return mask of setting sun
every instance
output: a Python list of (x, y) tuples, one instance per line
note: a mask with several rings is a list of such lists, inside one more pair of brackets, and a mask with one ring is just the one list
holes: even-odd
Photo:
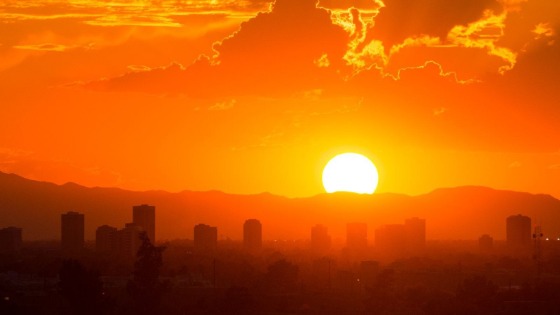
[(372, 194), (376, 189), (378, 182), (378, 173), (374, 164), (366, 157), (360, 154), (354, 153), (344, 153), (336, 156), (328, 162), (323, 171), (322, 179), (324, 188), (328, 193), (339, 192), (351, 192), (363, 194)]
[(478, 314), (560, 314), (560, 48), (560, 0), (58, 0), (0, 0), (0, 277), (10, 281), (0, 281), (0, 314), (117, 314), (165, 315), (198, 314), (288, 314), (300, 311), (316, 314), (417, 314), (444, 315), (474, 310)]

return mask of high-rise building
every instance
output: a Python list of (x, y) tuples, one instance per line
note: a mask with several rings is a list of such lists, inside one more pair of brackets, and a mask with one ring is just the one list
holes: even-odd
[(78, 253), (82, 251), (84, 247), (84, 214), (76, 212), (71, 211), (61, 215), (61, 247), (63, 252), (67, 254), (74, 254)]
[(375, 230), (375, 245), (377, 250), (386, 258), (392, 259), (396, 258), (419, 255), (424, 250), (426, 242), (426, 225), (424, 219), (416, 218), (405, 219), (405, 224), (391, 224), (383, 226)]
[(22, 242), (22, 229), (15, 227), (9, 227), (0, 229), (0, 253), (16, 253), (21, 250)]
[(367, 223), (347, 223), (347, 245), (348, 249), (353, 250), (362, 250), (367, 248)]
[(96, 251), (100, 253), (104, 253), (109, 254), (115, 253), (117, 249), (117, 237), (118, 229), (107, 225), (103, 225), (96, 229)]
[(243, 240), (244, 246), (247, 250), (252, 251), (256, 251), (262, 249), (262, 225), (260, 221), (256, 219), (250, 219), (246, 220), (243, 226)]
[(531, 243), (532, 232), (531, 229), (531, 218), (520, 214), (515, 216), (509, 216), (506, 220), (506, 237), (508, 246), (513, 247), (528, 247)]
[(194, 247), (196, 251), (201, 252), (212, 252), (216, 250), (217, 246), (217, 237), (218, 233), (217, 231), (217, 227), (213, 227), (205, 224), (199, 224), (194, 227)]
[(133, 223), (127, 223), (124, 228), (120, 229), (106, 225), (98, 227), (96, 231), (96, 249), (98, 253), (106, 254), (121, 258), (128, 259), (136, 257), (139, 248), (141, 244), (140, 234), (145, 232), (143, 228)]
[(117, 232), (117, 248), (118, 254), (122, 257), (129, 258), (136, 257), (139, 248), (141, 244), (140, 235), (143, 232), (145, 232), (143, 228), (133, 223), (127, 223), (124, 228)]
[(323, 254), (329, 250), (331, 246), (331, 236), (329, 235), (327, 227), (319, 224), (312, 227), (311, 232), (311, 249), (314, 253)]
[(138, 226), (142, 228), (147, 234), (148, 238), (150, 239), (151, 243), (155, 244), (156, 240), (155, 235), (155, 206), (152, 206), (144, 204), (137, 206), (133, 206), (133, 223)]

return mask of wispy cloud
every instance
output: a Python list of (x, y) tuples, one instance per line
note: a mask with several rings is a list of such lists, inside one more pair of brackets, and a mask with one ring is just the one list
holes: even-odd
[(209, 0), (187, 1), (164, 0), (158, 1), (125, 1), (121, 0), (105, 1), (54, 1), (40, 0), (38, 1), (7, 1), (0, 4), (0, 20), (9, 21), (40, 20), (49, 20), (67, 18), (83, 19), (86, 24), (107, 26), (124, 25), (155, 26), (180, 26), (178, 22), (173, 20), (173, 16), (180, 16), (186, 14), (220, 14), (234, 17), (238, 15), (248, 17), (252, 16), (257, 12), (265, 10), (271, 1), (220, 1), (218, 5), (216, 1)]
[(434, 108), (432, 112), (434, 116), (440, 116), (444, 114), (446, 111), (447, 113), (447, 108), (443, 107), (438, 107), (440, 108)]
[(70, 46), (59, 44), (49, 43), (43, 43), (45, 44), (40, 44), (18, 45), (13, 47), (17, 49), (28, 50), (45, 51), (62, 52), (67, 50), (76, 48), (76, 46)]
[(145, 14), (141, 15), (129, 14), (113, 14), (111, 15), (106, 15), (90, 20), (84, 22), (85, 24), (97, 26), (133, 26), (156, 27), (180, 27), (183, 25), (181, 23), (176, 21), (171, 17), (159, 14), (151, 14), (153, 15)]
[(208, 110), (213, 111), (219, 111), (228, 110), (232, 108), (236, 105), (237, 101), (234, 99), (232, 99), (230, 100), (218, 102), (208, 108)]
[(0, 171), (9, 173), (14, 171), (14, 167), (23, 159), (29, 159), (33, 154), (33, 152), (17, 148), (4, 147), (0, 147)]
[(535, 26), (535, 27), (532, 32), (536, 35), (535, 40), (545, 39), (547, 40), (547, 44), (550, 46), (554, 45), (556, 42), (555, 38), (556, 32), (552, 25), (549, 23), (540, 23)]

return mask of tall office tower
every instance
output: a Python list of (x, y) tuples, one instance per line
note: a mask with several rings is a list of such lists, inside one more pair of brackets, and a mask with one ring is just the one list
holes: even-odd
[(415, 217), (416, 218), (405, 219), (405, 229), (407, 246), (407, 250), (412, 253), (420, 251), (424, 249), (426, 242), (426, 220), (422, 219)]
[(259, 251), (262, 247), (262, 225), (260, 221), (255, 219), (246, 220), (243, 226), (243, 238), (244, 246), (247, 250), (252, 251)]
[(155, 206), (152, 206), (143, 204), (138, 206), (133, 206), (133, 223), (142, 228), (146, 231), (147, 235), (153, 245), (156, 241), (155, 234)]
[(96, 251), (100, 253), (111, 254), (115, 253), (117, 249), (117, 232), (118, 232), (117, 228), (106, 225), (102, 225), (96, 229)]
[(201, 252), (212, 252), (216, 250), (217, 246), (217, 227), (212, 227), (208, 225), (204, 224), (199, 224), (194, 227), (194, 247), (196, 251)]
[(9, 227), (0, 229), (0, 253), (10, 253), (10, 254), (19, 252), (21, 250), (22, 242), (22, 229), (15, 227)]
[(141, 244), (140, 234), (145, 231), (143, 228), (133, 223), (127, 223), (124, 228), (117, 232), (117, 251), (121, 257), (130, 258), (136, 257), (139, 248)]
[(531, 218), (519, 214), (515, 216), (509, 216), (506, 221), (506, 237), (508, 246), (513, 247), (526, 247), (531, 245), (531, 239), (532, 235), (531, 226)]
[(483, 252), (488, 252), (492, 251), (493, 247), (493, 239), (490, 235), (486, 234), (484, 234), (478, 239), (479, 249)]
[(315, 253), (320, 254), (324, 254), (330, 249), (331, 245), (331, 237), (328, 233), (328, 229), (324, 226), (319, 224), (312, 227), (311, 232), (311, 250)]
[(80, 213), (71, 211), (61, 215), (61, 247), (63, 252), (67, 254), (74, 254), (78, 253), (82, 251), (84, 247), (84, 215)]
[(375, 243), (376, 247), (385, 258), (389, 258), (391, 259), (417, 255), (421, 254), (425, 247), (426, 241), (426, 227), (424, 219), (416, 218), (405, 219), (405, 224), (395, 224), (385, 225), (375, 230)]
[(362, 250), (367, 248), (367, 223), (347, 223), (347, 245), (348, 249), (353, 250)]

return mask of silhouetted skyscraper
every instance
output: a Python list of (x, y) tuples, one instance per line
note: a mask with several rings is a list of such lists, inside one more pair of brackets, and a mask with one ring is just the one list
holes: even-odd
[(0, 253), (16, 253), (21, 250), (22, 242), (22, 229), (15, 227), (9, 227), (0, 229)]
[(143, 204), (138, 206), (133, 206), (133, 223), (138, 226), (142, 228), (147, 234), (152, 244), (155, 244), (156, 240), (155, 235), (155, 206), (152, 206)]
[(61, 215), (61, 247), (63, 252), (67, 254), (74, 254), (78, 253), (82, 251), (84, 247), (84, 215), (80, 213), (71, 211)]
[(217, 237), (218, 233), (217, 231), (217, 227), (213, 227), (205, 224), (199, 224), (194, 227), (194, 246), (196, 251), (201, 252), (211, 252), (216, 250), (217, 246)]
[(133, 223), (127, 223), (124, 228), (117, 232), (117, 250), (120, 255), (126, 258), (136, 257), (139, 248), (141, 244), (140, 233), (145, 232), (143, 228)]
[(96, 251), (102, 253), (115, 253), (117, 249), (117, 232), (118, 232), (117, 228), (106, 225), (102, 225), (96, 229)]
[(424, 250), (426, 241), (426, 235), (425, 220), (418, 218), (405, 219), (405, 224), (395, 224), (385, 225), (375, 230), (375, 243), (376, 247), (385, 258), (395, 258), (418, 255)]
[(348, 249), (353, 250), (364, 250), (367, 246), (367, 223), (347, 223), (347, 245)]
[(261, 249), (262, 245), (262, 225), (260, 221), (255, 219), (246, 220), (243, 226), (243, 237), (244, 247), (250, 251), (256, 251)]
[(331, 246), (331, 237), (328, 233), (328, 229), (324, 226), (319, 224), (312, 227), (311, 232), (311, 250), (316, 253), (323, 254), (329, 250)]
[(526, 247), (531, 245), (531, 239), (532, 235), (531, 226), (531, 218), (518, 214), (520, 215), (512, 216), (508, 217), (506, 221), (506, 237), (508, 246), (517, 247)]

